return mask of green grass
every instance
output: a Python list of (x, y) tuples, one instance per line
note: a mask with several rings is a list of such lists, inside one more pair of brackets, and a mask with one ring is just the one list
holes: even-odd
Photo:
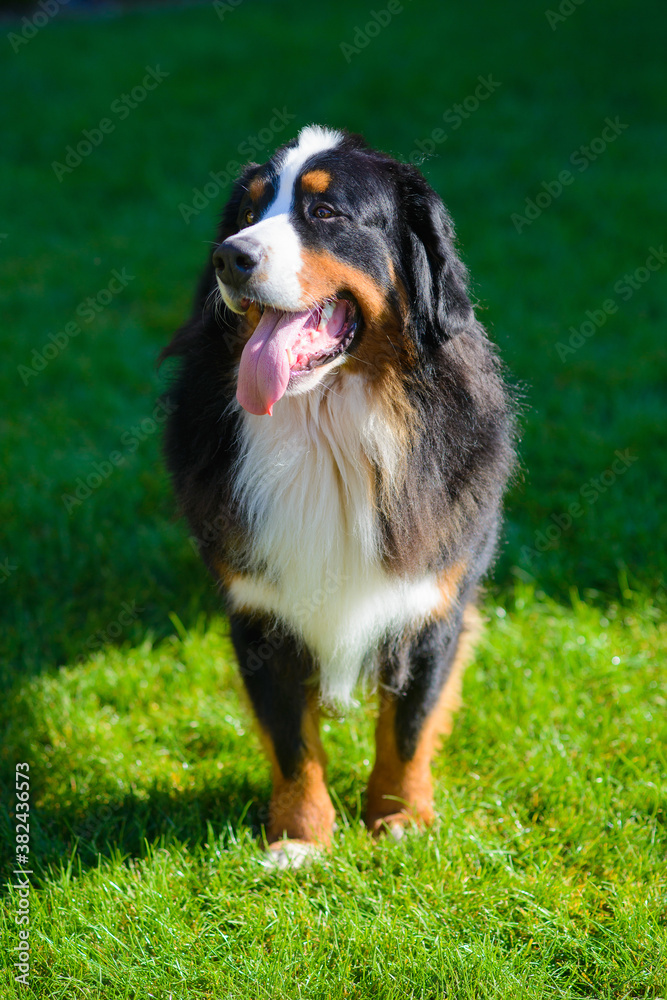
[[(304, 14), (300, 4), (248, 0), (219, 19), (213, 7), (78, 22), (58, 15), (16, 54), (7, 42), (1, 74), (0, 259), (2, 438), (0, 578), (3, 654), (0, 670), (0, 862), (9, 877), (14, 853), (14, 765), (30, 762), (31, 976), (27, 990), (13, 982), (19, 896), (3, 887), (0, 998), (184, 998), (644, 998), (667, 997), (665, 774), (665, 446), (667, 442), (665, 266), (626, 297), (619, 286), (664, 240), (665, 87), (657, 2), (631, 13), (620, 0), (584, 3), (552, 32), (539, 5), (409, 4), (348, 64), (340, 49), (372, 15), (348, 1)], [(180, 207), (272, 120), (274, 106), (295, 116), (276, 143), (312, 120), (360, 130), (376, 145), (405, 159), (489, 73), (500, 85), (422, 164), (453, 212), (481, 314), (523, 395), (521, 474), (508, 501), (505, 541), (483, 605), (490, 625), (464, 685), (465, 707), (436, 765), (438, 824), (398, 845), (371, 846), (361, 825), (364, 783), (372, 760), (372, 704), (368, 695), (346, 721), (330, 719), (325, 736), (340, 824), (334, 853), (308, 871), (278, 875), (263, 868), (259, 849), (269, 776), (244, 703), (216, 593), (178, 521), (160, 457), (160, 425), (152, 416), (162, 383), (153, 367), (158, 351), (184, 317), (228, 187), (186, 225)], [(50, 165), (107, 115), (115, 129), (59, 184)], [(575, 180), (520, 234), (510, 218), (567, 168)], [(125, 118), (111, 110), (114, 101), (140, 84), (149, 65), (170, 75)], [(569, 160), (618, 116), (628, 127), (581, 173)], [(561, 345), (609, 298), (619, 309), (563, 361)], [(76, 309), (124, 269), (134, 278), (89, 322)], [(39, 373), (25, 377), (34, 354), (74, 320), (82, 329)], [(63, 500), (97, 464), (110, 473), (69, 512)], [(629, 455), (627, 468), (609, 474), (617, 451)]]

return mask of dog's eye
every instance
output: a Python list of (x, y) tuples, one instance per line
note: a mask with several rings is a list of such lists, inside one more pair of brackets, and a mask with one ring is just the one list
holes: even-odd
[(317, 219), (328, 219), (334, 217), (336, 213), (330, 206), (321, 203), (314, 206), (310, 213)]
[(244, 220), (245, 224), (249, 226), (253, 224), (255, 220), (255, 215), (252, 209), (247, 209), (244, 214)]

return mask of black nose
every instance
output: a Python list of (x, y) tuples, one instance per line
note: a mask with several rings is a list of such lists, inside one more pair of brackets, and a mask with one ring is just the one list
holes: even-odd
[(228, 239), (219, 245), (213, 255), (212, 260), (219, 277), (224, 283), (236, 288), (241, 288), (249, 279), (257, 269), (263, 259), (264, 253), (261, 247), (253, 240), (237, 237)]

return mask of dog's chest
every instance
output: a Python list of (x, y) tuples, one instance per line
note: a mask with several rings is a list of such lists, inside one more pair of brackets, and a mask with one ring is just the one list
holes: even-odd
[(432, 606), (439, 596), (434, 581), (405, 581), (390, 575), (383, 566), (375, 488), (374, 464), (397, 462), (397, 442), (390, 440), (388, 427), (370, 411), (363, 384), (351, 384), (344, 396), (328, 396), (326, 404), (311, 394), (283, 399), (271, 418), (244, 416), (244, 446), (237, 472), (235, 491), (250, 525), (251, 571), (235, 578), (229, 589), (235, 607), (261, 611), (288, 624), (304, 641), (319, 662), (322, 694), (326, 700), (347, 702), (361, 669), (384, 634)]

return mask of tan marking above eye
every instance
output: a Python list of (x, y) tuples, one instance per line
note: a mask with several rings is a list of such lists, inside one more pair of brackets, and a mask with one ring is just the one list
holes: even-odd
[(251, 182), (248, 188), (248, 193), (254, 202), (258, 201), (264, 193), (266, 189), (266, 180), (256, 177)]
[(325, 192), (329, 186), (332, 179), (331, 175), (328, 171), (321, 169), (314, 169), (304, 174), (301, 179), (302, 189), (306, 192), (316, 194), (321, 194)]

